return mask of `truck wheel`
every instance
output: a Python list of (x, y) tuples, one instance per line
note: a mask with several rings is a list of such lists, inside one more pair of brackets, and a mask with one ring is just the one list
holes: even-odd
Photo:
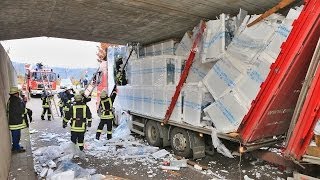
[(170, 138), (171, 146), (175, 154), (186, 158), (191, 157), (192, 153), (192, 149), (191, 149), (189, 137), (187, 131), (183, 129), (175, 127), (172, 131), (171, 134)]
[(152, 120), (149, 120), (146, 124), (146, 138), (149, 144), (153, 146), (160, 147), (162, 147), (162, 140), (160, 136), (160, 130), (157, 124), (158, 123)]

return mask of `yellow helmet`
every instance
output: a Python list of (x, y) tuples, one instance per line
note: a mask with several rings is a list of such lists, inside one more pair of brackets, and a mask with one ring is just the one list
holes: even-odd
[(100, 95), (101, 98), (106, 98), (107, 96), (107, 92), (104, 90), (103, 90)]
[(9, 93), (10, 95), (15, 94), (20, 92), (19, 88), (15, 86), (11, 87), (10, 88), (10, 92)]
[(75, 94), (74, 98), (76, 102), (82, 101), (82, 97), (83, 98), (81, 94)]

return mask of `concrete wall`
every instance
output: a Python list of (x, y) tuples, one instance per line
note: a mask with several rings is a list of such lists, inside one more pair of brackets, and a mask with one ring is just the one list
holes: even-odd
[(10, 133), (8, 127), (8, 122), (6, 116), (6, 104), (9, 97), (8, 93), (9, 91), (10, 86), (15, 85), (17, 85), (17, 82), (16, 73), (10, 60), (9, 57), (1, 44), (0, 45), (0, 150), (1, 154), (0, 163), (0, 179), (7, 179), (8, 174), (9, 172), (11, 157), (11, 144)]

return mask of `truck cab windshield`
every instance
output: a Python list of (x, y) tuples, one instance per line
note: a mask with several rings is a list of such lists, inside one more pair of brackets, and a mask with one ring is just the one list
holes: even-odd
[(51, 72), (46, 73), (34, 72), (32, 74), (32, 79), (38, 81), (42, 81), (42, 77), (44, 81), (48, 81), (48, 79), (51, 83), (52, 82), (56, 80), (56, 74)]

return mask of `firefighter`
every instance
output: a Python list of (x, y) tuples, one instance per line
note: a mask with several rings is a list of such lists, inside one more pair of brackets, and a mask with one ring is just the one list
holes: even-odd
[(47, 111), (47, 117), (49, 121), (51, 121), (51, 117), (52, 115), (49, 103), (50, 103), (50, 99), (52, 95), (49, 95), (48, 92), (47, 92), (43, 90), (43, 92), (41, 96), (43, 110), (41, 115), (41, 119), (44, 120), (46, 119), (44, 117)]
[(116, 84), (119, 85), (126, 85), (127, 83), (126, 75), (124, 67), (123, 68), (123, 70), (121, 70), (122, 68), (121, 66), (125, 66), (123, 65), (123, 61), (122, 58), (118, 58), (116, 61), (116, 66), (115, 70), (116, 78)]
[(99, 140), (105, 124), (107, 125), (107, 138), (108, 140), (112, 138), (112, 129), (114, 117), (112, 110), (114, 100), (116, 96), (116, 94), (115, 87), (109, 98), (107, 94), (108, 93), (104, 90), (101, 92), (100, 97), (101, 99), (99, 104), (100, 118), (101, 119), (96, 132), (96, 139)]
[(67, 127), (67, 124), (70, 119), (71, 121), (71, 140), (74, 144), (78, 144), (80, 150), (82, 151), (84, 148), (84, 135), (86, 131), (86, 126), (91, 127), (92, 119), (92, 115), (90, 111), (89, 107), (82, 102), (82, 95), (77, 93), (74, 97), (75, 101), (75, 105), (74, 103), (70, 108), (70, 109), (66, 114), (66, 121), (63, 121), (63, 128)]
[(75, 92), (76, 93), (72, 87), (70, 87), (65, 91), (66, 95), (66, 97), (69, 101), (70, 100), (74, 97)]
[(21, 129), (27, 128), (28, 126), (27, 115), (27, 111), (25, 107), (25, 105), (21, 98), (19, 96), (19, 91), (18, 87), (11, 87), (9, 92), (10, 96), (10, 97), (7, 103), (7, 115), (9, 126), (10, 132), (11, 130), (12, 140), (12, 152), (16, 152), (20, 153), (26, 151), (23, 147), (19, 145), (21, 136)]
[[(74, 89), (70, 87), (68, 88), (64, 91), (64, 92), (60, 94), (60, 97), (62, 101), (63, 106), (62, 109), (65, 116), (67, 110), (68, 112), (69, 110), (69, 109), (72, 103), (72, 98), (74, 97), (75, 91), (73, 90)], [(71, 92), (72, 90), (73, 94), (71, 94), (70, 90)]]
[(59, 99), (58, 104), (59, 109), (60, 113), (60, 116), (63, 117), (63, 109), (64, 103), (63, 105), (62, 93), (64, 92), (59, 92), (61, 93), (57, 93), (59, 94), (57, 95)]
[(63, 106), (63, 111), (64, 117), (63, 118), (63, 122), (67, 122), (70, 121), (66, 118), (66, 114), (69, 113), (71, 107), (73, 103), (71, 100), (67, 100), (66, 104), (65, 102)]
[(85, 95), (85, 91), (84, 90), (80, 90), (79, 94), (80, 93), (82, 95), (83, 99), (83, 103), (85, 103), (86, 105), (86, 103), (91, 101), (91, 93), (87, 98)]

